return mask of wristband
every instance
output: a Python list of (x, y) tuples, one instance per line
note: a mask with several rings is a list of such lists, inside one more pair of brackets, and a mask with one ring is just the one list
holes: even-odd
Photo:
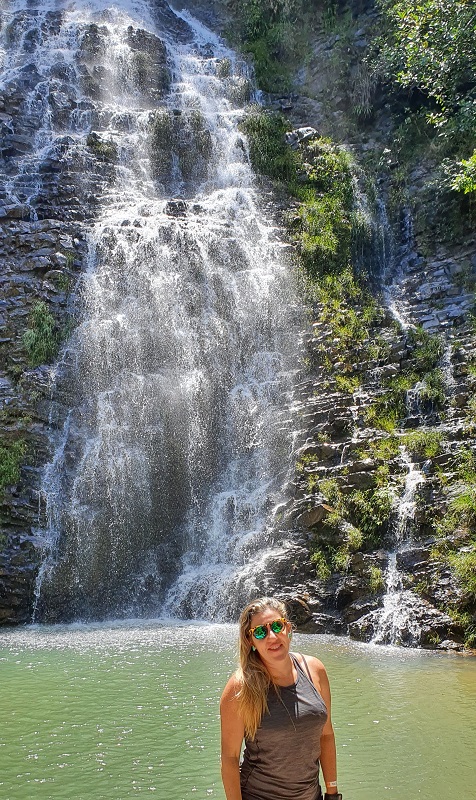
[(342, 800), (342, 795), (343, 794), (339, 793), (330, 794), (326, 792), (324, 796), (324, 800)]

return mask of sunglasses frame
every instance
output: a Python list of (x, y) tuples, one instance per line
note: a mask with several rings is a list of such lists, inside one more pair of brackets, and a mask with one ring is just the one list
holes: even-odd
[[(274, 630), (275, 635), (279, 635), (281, 633), (286, 629), (287, 621), (284, 617), (280, 617), (270, 622), (261, 624), (249, 629), (248, 633), (250, 637), (254, 637), (257, 641), (261, 641), (265, 639), (269, 635), (272, 624), (273, 625), (277, 622), (283, 622), (283, 627), (277, 634)], [(254, 636), (254, 632), (259, 628), (265, 628), (267, 633), (262, 637), (258, 637)]]

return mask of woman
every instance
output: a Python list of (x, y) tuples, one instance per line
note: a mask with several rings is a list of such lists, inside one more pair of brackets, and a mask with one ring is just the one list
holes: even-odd
[[(240, 616), (239, 647), (240, 667), (227, 683), (220, 702), (222, 737), (222, 777), (227, 800), (320, 800), (319, 771), (321, 767), (326, 787), (325, 800), (342, 800), (337, 791), (335, 742), (330, 712), (331, 704), (329, 684), (325, 668), (318, 659), (290, 652), (292, 629), (284, 604), (274, 598), (261, 598), (249, 604)], [(243, 738), (245, 747), (241, 769), (239, 762)]]

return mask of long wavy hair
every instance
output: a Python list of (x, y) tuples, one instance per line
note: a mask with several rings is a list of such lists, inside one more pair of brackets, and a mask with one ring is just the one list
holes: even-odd
[(275, 598), (269, 597), (262, 597), (251, 602), (242, 611), (239, 621), (239, 660), (240, 664), (237, 675), (240, 686), (237, 696), (239, 703), (239, 712), (244, 724), (246, 738), (253, 739), (260, 724), (264, 713), (268, 710), (267, 697), (268, 691), (272, 682), (269, 673), (257, 652), (252, 651), (252, 642), (249, 634), (251, 619), (255, 614), (261, 613), (269, 609), (275, 610), (282, 617), (289, 621), (285, 604)]

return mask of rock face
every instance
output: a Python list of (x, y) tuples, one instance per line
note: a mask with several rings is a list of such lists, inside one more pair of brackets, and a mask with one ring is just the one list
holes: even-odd
[[(306, 602), (310, 615), (295, 617), (305, 631), (343, 631), (360, 640), (456, 650), (473, 645), (476, 616), (474, 582), (464, 575), (464, 564), (474, 557), (475, 525), (470, 513), (457, 512), (458, 498), (474, 495), (474, 359), (475, 331), (471, 316), (476, 282), (476, 238), (468, 226), (456, 225), (451, 235), (441, 221), (454, 219), (454, 209), (432, 201), (428, 188), (434, 178), (431, 160), (424, 157), (411, 173), (405, 202), (398, 196), (396, 173), (407, 167), (398, 162), (392, 143), (394, 121), (380, 96), (357, 96), (364, 87), (374, 92), (362, 73), (361, 57), (370, 42), (376, 11), (368, 4), (356, 4), (355, 17), (343, 43), (323, 31), (316, 33), (307, 65), (301, 69), (289, 97), (268, 97), (270, 104), (291, 117), (295, 130), (286, 136), (291, 147), (306, 150), (305, 132), (314, 130), (342, 141), (361, 164), (369, 165), (382, 201), (388, 201), (388, 217), (381, 204), (373, 210), (372, 250), (357, 241), (353, 259), (372, 277), (373, 293), (382, 310), (361, 336), (345, 332), (345, 320), (333, 320), (324, 302), (314, 304), (310, 329), (304, 332), (308, 366), (296, 391), (302, 431), (292, 500), (286, 511), (289, 528), (314, 563), (317, 575), (300, 582), (294, 593), (288, 582), (282, 588), (283, 594)], [(349, 318), (355, 311), (357, 319), (364, 319), (366, 309), (357, 302), (349, 305)], [(368, 101), (365, 120), (356, 119)], [(371, 158), (380, 153), (379, 167)], [(347, 63), (340, 67), (338, 53)]]
[[(324, 302), (314, 304), (312, 331), (303, 335), (307, 343), (309, 370), (297, 388), (302, 431), (292, 503), (287, 512), (287, 521), (302, 546), (303, 536), (319, 577), (303, 582), (295, 595), (287, 584), (282, 591), (305, 601), (310, 614), (302, 621), (304, 631), (347, 632), (359, 640), (461, 650), (475, 619), (475, 597), (448, 565), (466, 551), (472, 553), (473, 523), (453, 512), (452, 498), (463, 490), (465, 458), (473, 464), (474, 438), (474, 381), (472, 363), (476, 336), (470, 316), (476, 282), (475, 238), (471, 236), (453, 247), (438, 246), (434, 255), (424, 257), (418, 248), (418, 235), (411, 235), (395, 247), (392, 260), (384, 262), (375, 273), (375, 295), (380, 298), (380, 312), (363, 332), (346, 339), (345, 322), (335, 323)], [(348, 311), (363, 317), (365, 310), (357, 304)], [(290, 141), (299, 142), (298, 132)]]

